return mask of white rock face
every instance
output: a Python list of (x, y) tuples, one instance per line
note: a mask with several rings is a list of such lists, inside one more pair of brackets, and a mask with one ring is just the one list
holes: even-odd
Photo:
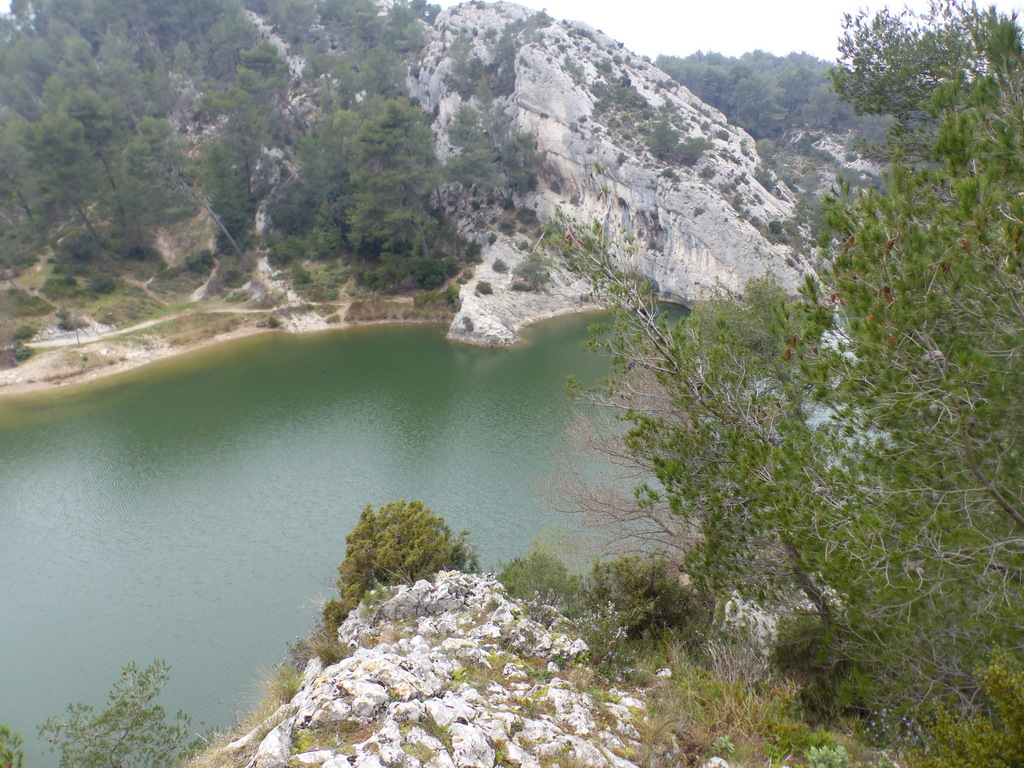
[[(455, 63), (449, 53), (455, 38), (470, 40), (471, 55), (488, 65), (506, 26), (530, 21), (538, 28), (517, 36), (514, 91), (499, 101), (517, 129), (533, 134), (546, 157), (538, 188), (516, 202), (522, 207), (534, 208), (543, 222), (560, 209), (573, 219), (633, 238), (637, 246), (630, 265), (653, 281), (664, 297), (688, 303), (719, 287), (739, 294), (750, 278), (771, 274), (788, 290), (794, 290), (806, 264), (790, 248), (769, 243), (753, 223), (793, 219), (795, 198), (782, 183), (768, 191), (754, 178), (760, 161), (752, 138), (648, 62), (631, 53), (614, 40), (582, 24), (536, 18), (533, 11), (511, 3), (466, 3), (442, 11), (410, 81), (410, 90), (428, 112), (436, 110), (435, 129), (443, 155), (452, 152), (445, 139), (445, 127), (465, 100), (449, 83)], [(462, 288), (462, 310), (452, 325), (450, 336), (472, 343), (513, 344), (524, 322), (585, 307), (586, 290), (565, 275), (556, 278), (540, 298), (495, 284), (493, 297), (476, 297), (474, 282)], [(667, 165), (653, 157), (629, 113), (601, 101), (610, 89), (624, 85), (634, 90), (633, 105), (648, 104), (648, 116), (668, 117), (683, 137), (711, 142), (695, 166)], [(480, 277), (494, 283), (485, 267)], [(498, 242), (491, 251), (510, 248)]]
[[(527, 616), (527, 607), (506, 597), (503, 587), (490, 577), (447, 572), (428, 580), (386, 591), (386, 600), (372, 609), (364, 602), (339, 628), (339, 639), (353, 651), (349, 657), (329, 667), (312, 660), (306, 668), (300, 693), (261, 728), (231, 744), (231, 748), (248, 751), (247, 768), (284, 768), (290, 764), (346, 768), (492, 768), (499, 763), (536, 768), (564, 754), (578, 765), (631, 768), (629, 757), (640, 745), (623, 731), (637, 732), (632, 722), (643, 717), (647, 706), (638, 699), (610, 694), (601, 701), (547, 670), (548, 663), (556, 658), (564, 665), (588, 650), (582, 641), (564, 633), (563, 621), (554, 612), (541, 623)], [(295, 755), (294, 744), (301, 743), (304, 751)], [(268, 734), (257, 743), (257, 733)]]
[[(511, 289), (515, 279), (512, 272), (529, 254), (514, 246), (508, 238), (500, 237), (483, 254), (483, 263), (474, 268), (474, 277), (462, 289), (460, 294), (461, 306), (449, 330), (449, 338), (482, 346), (513, 346), (520, 341), (519, 333), (522, 328), (538, 321), (565, 314), (599, 310), (600, 306), (593, 297), (588, 283), (562, 269), (552, 269), (552, 282), (537, 291), (519, 292)], [(489, 283), (493, 289), (491, 294), (481, 294), (477, 288), (481, 282)], [(507, 267), (502, 273), (494, 269), (494, 264), (502, 261)]]

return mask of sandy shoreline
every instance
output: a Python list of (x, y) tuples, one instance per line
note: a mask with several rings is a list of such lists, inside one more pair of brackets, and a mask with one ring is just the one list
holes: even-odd
[[(14, 368), (0, 371), (0, 396), (38, 393), (92, 382), (136, 369), (151, 363), (197, 352), (216, 345), (264, 334), (304, 334), (342, 330), (374, 325), (440, 323), (430, 320), (375, 320), (356, 322), (343, 321), (323, 327), (271, 328), (259, 324), (254, 316), (243, 320), (240, 325), (224, 332), (178, 344), (158, 333), (148, 334), (140, 338), (119, 338), (125, 331), (98, 338), (82, 339), (81, 344), (42, 348), (27, 361)], [(236, 320), (245, 316), (233, 316)]]
[[(28, 343), (35, 353), (27, 361), (11, 369), (0, 370), (0, 397), (45, 392), (114, 376), (162, 360), (188, 354), (220, 344), (265, 333), (311, 333), (385, 324), (450, 324), (448, 339), (474, 346), (510, 347), (520, 344), (519, 330), (541, 321), (563, 315), (603, 311), (593, 301), (583, 283), (558, 275), (546, 291), (534, 293), (514, 293), (510, 290), (495, 290), (493, 295), (483, 296), (474, 292), (478, 276), (463, 288), (461, 309), (451, 318), (408, 317), (401, 307), (412, 309), (412, 299), (392, 301), (399, 314), (379, 319), (345, 319), (349, 306), (345, 304), (330, 307), (327, 317), (311, 311), (282, 313), (274, 309), (227, 308), (220, 306), (192, 310), (146, 321), (131, 327), (104, 331), (97, 335), (71, 336)], [(483, 271), (499, 285), (509, 276)], [(268, 318), (277, 315), (280, 327), (268, 327)]]

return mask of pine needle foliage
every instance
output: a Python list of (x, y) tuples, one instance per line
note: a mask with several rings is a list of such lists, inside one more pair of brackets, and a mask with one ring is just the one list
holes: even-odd
[(826, 205), (825, 265), (820, 278), (808, 278), (798, 301), (764, 280), (748, 283), (742, 303), (724, 295), (697, 302), (690, 319), (672, 325), (661, 319), (652, 287), (621, 270), (623, 244), (600, 229), (564, 222), (553, 243), (617, 310), (615, 327), (596, 343), (617, 362), (617, 373), (600, 397), (628, 421), (627, 446), (650, 465), (652, 480), (637, 490), (638, 504), (662, 504), (684, 520), (690, 540), (684, 567), (701, 589), (765, 600), (802, 593), (808, 604), (789, 624), (776, 657), (804, 683), (804, 704), (819, 717), (889, 706), (906, 711), (935, 696), (969, 706), (979, 691), (975, 671), (997, 645), (1016, 658), (1024, 656), (1024, 348), (1024, 119), (1019, 104), (1024, 88), (1024, 48), (1015, 19), (948, 3), (947, 13), (933, 16), (942, 34), (964, 35), (985, 65), (951, 74), (929, 88), (928, 110), (934, 130), (928, 162), (895, 162), (886, 177), (886, 192), (840, 190)]
[(995, 653), (989, 663), (979, 674), (987, 706), (969, 717), (962, 717), (943, 708), (926, 734), (926, 747), (910, 757), (908, 765), (912, 768), (1013, 768), (1024, 764), (1024, 668), (1001, 649)]
[(60, 768), (166, 768), (195, 750), (197, 744), (188, 740), (190, 718), (180, 710), (171, 720), (156, 699), (169, 679), (169, 666), (159, 660), (142, 669), (133, 663), (124, 667), (120, 677), (110, 691), (108, 707), (98, 713), (92, 705), (81, 703), (71, 704), (64, 716), (54, 716), (39, 728), (40, 735), (61, 752)]
[(442, 570), (474, 571), (478, 566), (466, 530), (455, 536), (442, 517), (418, 500), (407, 502), (403, 500), (390, 503), (375, 510), (371, 504), (365, 507), (356, 526), (346, 538), (346, 555), (338, 569), (339, 577), (336, 583), (340, 597), (327, 602), (323, 614), (325, 628), (331, 635), (351, 610), (357, 606), (365, 594), (376, 586), (412, 583)]
[(21, 736), (11, 730), (8, 726), (0, 724), (0, 768), (23, 768), (24, 755), (22, 747), (23, 745), (23, 740)]

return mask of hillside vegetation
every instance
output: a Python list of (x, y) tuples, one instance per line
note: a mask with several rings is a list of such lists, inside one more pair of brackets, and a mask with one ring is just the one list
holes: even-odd
[[(397, 4), (385, 15), (370, 1), (255, 4), (249, 9), (234, 1), (165, 4), (115, 0), (85, 4), (56, 0), (16, 6), (2, 21), (0, 112), (0, 269), (9, 283), (0, 302), (0, 331), (9, 355), (49, 322), (72, 330), (80, 312), (111, 326), (128, 325), (194, 296), (247, 299), (261, 291), (239, 294), (262, 256), (289, 275), (297, 290), (313, 301), (336, 299), (340, 289), (383, 291), (438, 289), (478, 256), (480, 245), (466, 240), (446, 217), (442, 186), (449, 176), (502, 197), (531, 182), (537, 161), (532, 138), (521, 136), (498, 114), (464, 113), (455, 140), (467, 153), (448, 169), (438, 162), (430, 120), (406, 95), (407, 57), (418, 48), (437, 6)], [(284, 59), (273, 41), (284, 40), (303, 55)]]
[[(788, 169), (768, 142), (763, 145), (767, 164), (759, 167), (750, 142), (704, 109), (666, 101), (666, 76), (596, 33), (508, 6), (495, 15), (475, 7), (442, 30), (433, 25), (440, 9), (420, 1), (379, 7), (370, 0), (308, 0), (158, 4), (150, 0), (16, 2), (0, 24), (0, 275), (7, 283), (0, 297), (0, 358), (6, 366), (27, 358), (43, 333), (70, 332), (88, 323), (97, 332), (179, 314), (198, 299), (223, 309), (323, 306), (325, 318), (452, 317), (461, 283), (496, 237), (527, 251), (553, 203), (618, 217), (660, 253), (667, 243), (694, 238), (727, 260), (747, 258), (736, 243), (806, 251), (812, 199), (835, 177), (835, 157), (821, 150), (797, 169)], [(591, 117), (572, 118), (570, 142), (615, 141), (618, 166), (568, 167), (561, 155), (578, 149), (538, 139), (546, 113), (526, 120), (518, 89), (540, 46), (554, 46), (542, 64), (553, 66)], [(822, 64), (799, 60), (795, 75), (758, 60), (760, 74), (773, 71), (775, 96), (796, 80), (808, 83), (786, 97), (787, 113), (764, 136), (801, 123), (825, 101), (834, 114), (847, 115), (823, 90)], [(669, 191), (687, 192), (665, 210), (650, 210), (634, 169), (642, 165)], [(733, 122), (762, 135), (740, 103), (747, 79), (732, 71), (733, 94), (720, 104)], [(700, 216), (723, 198), (740, 218), (718, 229), (740, 231), (741, 238), (720, 238)], [(714, 104), (721, 94), (680, 73), (687, 60), (663, 58), (666, 69)], [(546, 284), (547, 265), (535, 258), (515, 286), (536, 292)], [(427, 294), (413, 307), (401, 308), (373, 297), (381, 293)], [(793, 216), (790, 187), (806, 194), (808, 205)], [(444, 102), (425, 112), (410, 91)], [(620, 183), (615, 201), (606, 194), (612, 174)], [(785, 250), (777, 258), (796, 266), (794, 254)], [(494, 27), (461, 26), (479, 17)], [(701, 70), (727, 70), (717, 58)], [(674, 205), (692, 207), (682, 220)], [(844, 117), (829, 128), (845, 130)]]

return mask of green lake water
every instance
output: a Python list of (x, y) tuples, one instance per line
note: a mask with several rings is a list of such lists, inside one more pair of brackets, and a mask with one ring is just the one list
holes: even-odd
[(220, 346), (86, 386), (37, 395), (0, 399), (0, 719), (26, 736), (28, 765), (50, 768), (58, 762), (36, 739), (36, 725), (78, 700), (100, 706), (124, 663), (163, 659), (173, 667), (163, 703), (190, 712), (196, 730), (233, 724), (257, 696), (257, 674), (283, 658), (287, 643), (310, 629), (318, 601), (329, 592), (349, 533), (364, 505), (420, 497), (458, 530), (470, 529), (485, 569), (520, 554), (543, 529), (568, 523), (535, 495), (564, 447), (564, 431), (574, 408), (565, 394), (568, 374), (593, 382), (605, 372), (605, 362), (581, 349), (591, 317), (577, 316), (541, 324), (526, 334), (528, 344), (513, 350), (480, 349), (449, 343), (438, 326), (379, 326), (306, 336), (267, 335)]

